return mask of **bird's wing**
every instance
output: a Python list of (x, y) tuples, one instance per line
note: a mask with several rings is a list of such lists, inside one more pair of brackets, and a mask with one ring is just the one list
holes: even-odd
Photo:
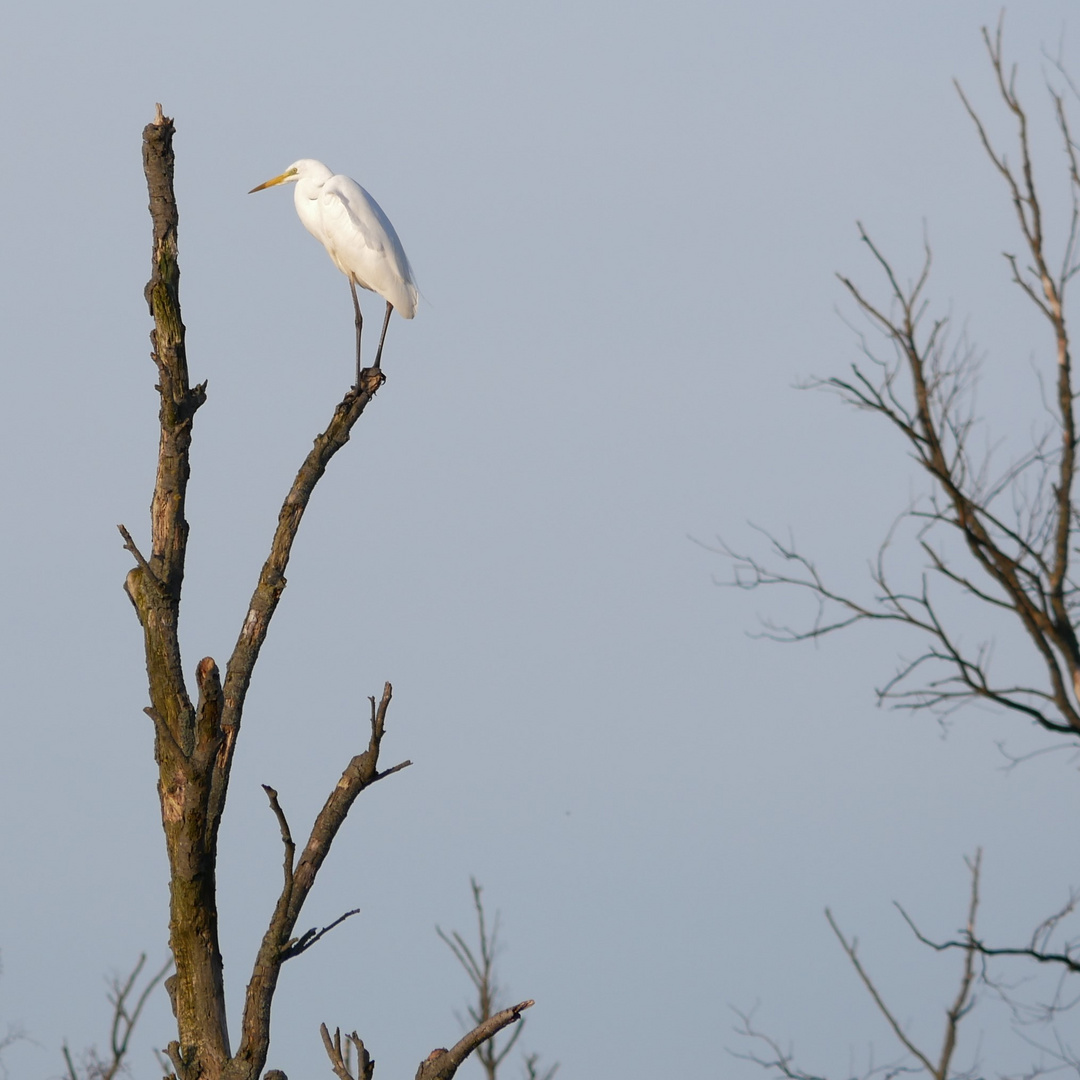
[(375, 201), (359, 184), (347, 177), (336, 174), (324, 184), (319, 200), (325, 244), (335, 262), (342, 271), (353, 276), (359, 284), (376, 292), (392, 303), (407, 318), (411, 318), (416, 306), (416, 290), (408, 260), (392, 224)]
[(334, 175), (323, 187), (319, 196), (319, 204), (325, 233), (334, 241), (346, 248), (357, 245), (377, 253), (383, 245), (379, 243), (378, 229), (372, 231), (371, 224), (378, 220), (368, 210), (367, 205), (370, 200), (363, 198), (367, 194), (355, 182), (351, 182), (352, 191), (344, 182), (347, 178)]

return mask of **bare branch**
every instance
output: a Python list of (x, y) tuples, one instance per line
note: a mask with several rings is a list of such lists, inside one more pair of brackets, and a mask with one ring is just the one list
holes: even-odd
[[(858, 237), (869, 252), (881, 285), (877, 293), (838, 275), (861, 323), (854, 331), (861, 356), (848, 372), (808, 384), (837, 394), (843, 402), (887, 421), (927, 482), (927, 493), (911, 502), (883, 541), (869, 571), (872, 591), (838, 587), (811, 558), (766, 532), (770, 552), (763, 559), (719, 545), (733, 567), (731, 585), (745, 589), (779, 585), (806, 593), (817, 603), (816, 615), (795, 627), (764, 622), (766, 635), (783, 641), (810, 641), (860, 623), (893, 623), (912, 631), (919, 644), (878, 692), (879, 701), (904, 709), (929, 709), (941, 718), (963, 705), (982, 701), (1069, 739), (1074, 751), (1080, 730), (1080, 577), (1072, 564), (1080, 549), (1080, 510), (1073, 498), (1078, 440), (1065, 295), (1080, 267), (1080, 148), (1073, 136), (1065, 94), (1047, 82), (1069, 195), (1054, 220), (1039, 195), (1027, 112), (1017, 91), (1017, 70), (1004, 61), (1002, 20), (995, 33), (982, 29), (987, 56), (1012, 135), (1000, 144), (958, 83), (956, 89), (978, 138), (1012, 205), (1020, 237), (1003, 255), (1021, 304), (1041, 313), (1045, 377), (1037, 376), (1044, 412), (1033, 425), (1030, 445), (1002, 465), (997, 456), (1004, 441), (986, 438), (986, 449), (976, 449), (978, 357), (963, 334), (951, 335), (949, 313), (938, 314), (927, 299), (932, 259), (928, 243), (913, 281), (908, 282), (858, 222)], [(965, 928), (948, 941), (932, 941), (899, 909), (920, 942), (936, 950), (959, 949), (964, 953), (959, 985), (945, 1011), (944, 1037), (936, 1061), (902, 1027), (828, 910), (825, 915), (857, 974), (904, 1050), (931, 1076), (953, 1079), (960, 1025), (975, 1005), (975, 984), (980, 979), (1009, 1005), (1017, 1023), (1051, 1020), (1080, 1000), (1063, 989), (1080, 967), (1080, 941), (1062, 941), (1063, 920), (1074, 912), (1076, 896), (1036, 929), (1026, 947), (991, 947), (976, 933), (982, 852), (969, 861), (971, 892)], [(1024, 1011), (1011, 997), (1011, 987), (991, 980), (989, 958), (1016, 956), (1058, 970), (1057, 987), (1050, 1001)], [(751, 1059), (793, 1080), (819, 1080), (795, 1066), (792, 1055), (742, 1017), (742, 1034), (767, 1049)], [(900, 540), (921, 559), (918, 577), (906, 575), (889, 556)], [(956, 607), (957, 598), (982, 613), (976, 641), (964, 633)], [(1059, 1040), (1044, 1051), (1061, 1066), (1080, 1069), (1080, 1057)], [(1028, 652), (1011, 640), (999, 652), (1021, 676), (1004, 672), (995, 655), (995, 632), (1004, 627)], [(1055, 66), (1076, 99), (1080, 94), (1058, 60)], [(1031, 654), (1038, 660), (1037, 675), (1026, 675)]]
[[(979, 885), (981, 869), (981, 849), (972, 860), (965, 860), (972, 876), (965, 935), (968, 942), (964, 947), (964, 961), (958, 991), (945, 1013), (946, 1021), (942, 1048), (936, 1064), (918, 1048), (899, 1023), (894, 1014), (886, 1004), (857, 955), (857, 942), (844, 937), (828, 908), (825, 913), (829, 924), (879, 1011), (886, 1020), (903, 1048), (916, 1059), (924, 1070), (937, 1080), (948, 1080), (956, 1049), (961, 1021), (970, 1013), (974, 1005), (973, 987), (975, 979), (974, 959), (978, 949), (974, 948), (976, 919), (979, 901)], [(920, 934), (901, 907), (900, 913), (922, 942), (936, 948)]]
[[(341, 1080), (372, 1080), (375, 1064), (355, 1030), (348, 1036), (344, 1054), (340, 1028), (336, 1028), (332, 1041), (324, 1022), (320, 1028), (323, 1043), (334, 1073)], [(349, 1043), (355, 1048), (357, 1056), (357, 1069), (355, 1075), (350, 1069), (347, 1060)]]
[[(982, 699), (1029, 717), (1048, 730), (1075, 735), (1075, 730), (1054, 717), (1059, 698), (1032, 686), (994, 685), (987, 669), (989, 646), (981, 645), (971, 656), (955, 641), (938, 613), (926, 575), (918, 593), (902, 592), (891, 586), (886, 560), (893, 543), (892, 531), (883, 542), (870, 576), (878, 591), (873, 600), (861, 601), (844, 594), (827, 583), (816, 565), (789, 543), (758, 529), (767, 538), (774, 554), (795, 567), (794, 573), (779, 570), (720, 541), (715, 549), (729, 558), (734, 570), (733, 579), (725, 584), (746, 590), (775, 585), (793, 586), (810, 594), (817, 600), (817, 615), (806, 630), (764, 622), (763, 636), (782, 642), (814, 640), (864, 621), (897, 623), (927, 635), (931, 642), (923, 652), (907, 662), (877, 692), (880, 701), (905, 709), (933, 709), (942, 714), (974, 699)], [(996, 602), (992, 605), (1013, 611), (1013, 606), (990, 595), (951, 568), (931, 545), (921, 542), (934, 572), (977, 596)], [(930, 665), (945, 665), (953, 674), (927, 681), (915, 689), (904, 689), (911, 677)], [(897, 523), (921, 515), (920, 511), (912, 509), (902, 514)], [(1053, 709), (1040, 708), (1037, 702), (1044, 702)]]
[(313, 491), (334, 455), (348, 442), (353, 428), (386, 378), (379, 370), (364, 369), (360, 387), (349, 391), (338, 405), (328, 426), (316, 439), (283, 503), (269, 554), (261, 572), (237, 641), (227, 667), (225, 682), (226, 699), (231, 703), (224, 720), (226, 724), (239, 726), (247, 687), (273, 615), (286, 584), (284, 575), (299, 526)]
[(85, 1055), (85, 1077), (81, 1076), (66, 1042), (61, 1046), (68, 1080), (113, 1080), (122, 1069), (129, 1050), (131, 1038), (145, 1005), (152, 993), (161, 983), (174, 964), (171, 957), (146, 982), (142, 989), (136, 992), (136, 986), (147, 959), (145, 952), (139, 958), (129, 975), (122, 980), (118, 976), (111, 980), (108, 998), (113, 1010), (110, 1028), (110, 1056), (107, 1060), (98, 1056), (96, 1049), (91, 1048)]
[(521, 1013), (536, 1003), (531, 999), (500, 1011), (478, 1025), (449, 1050), (443, 1049), (435, 1050), (420, 1066), (416, 1074), (416, 1080), (450, 1080), (461, 1064), (478, 1046), (521, 1018)]
[(941, 1080), (934, 1066), (926, 1055), (921, 1052), (908, 1037), (880, 996), (874, 984), (858, 959), (856, 941), (848, 942), (834, 920), (830, 910), (826, 909), (825, 914), (830, 926), (877, 1007), (892, 1029), (898, 1040), (908, 1053), (915, 1057), (927, 1072)]
[(278, 800), (278, 792), (266, 784), (262, 786), (268, 797), (272, 809), (278, 821), (285, 852), (284, 868), (285, 884), (287, 888), (291, 888), (293, 873), (295, 846), (287, 820)]
[[(866, 603), (827, 585), (816, 566), (793, 547), (766, 533), (774, 554), (796, 571), (781, 571), (721, 544), (734, 566), (734, 585), (746, 589), (778, 584), (806, 590), (818, 601), (818, 616), (807, 631), (765, 624), (767, 635), (790, 641), (817, 638), (863, 621), (897, 622), (928, 636), (933, 644), (886, 685), (880, 696), (910, 708), (950, 708), (979, 697), (1030, 717), (1050, 731), (1076, 733), (1080, 726), (1073, 688), (1080, 684), (1080, 653), (1069, 615), (1077, 587), (1068, 576), (1068, 547), (1073, 516), (1070, 501), (1060, 499), (1061, 484), (1070, 482), (1072, 466), (1038, 491), (1053, 492), (1052, 502), (1028, 498), (1019, 486), (1030, 467), (1048, 468), (1053, 461), (1043, 443), (991, 479), (988, 461), (976, 464), (966, 448), (973, 421), (966, 403), (974, 375), (970, 352), (946, 353), (945, 319), (935, 320), (924, 333), (920, 327), (926, 307), (921, 296), (931, 264), (928, 251), (918, 281), (905, 291), (887, 259), (860, 226), (860, 236), (886, 275), (896, 316), (875, 305), (849, 279), (841, 278), (861, 310), (895, 346), (896, 361), (876, 361), (877, 379), (855, 366), (852, 379), (817, 380), (815, 385), (838, 392), (845, 401), (885, 416), (900, 432), (937, 489), (927, 505), (914, 504), (898, 519), (924, 522), (918, 541), (934, 576), (991, 606), (1016, 616), (1043, 659), (1052, 689), (995, 686), (984, 664), (990, 650), (981, 647), (977, 656), (965, 655), (940, 619), (925, 575), (919, 591), (893, 589), (884, 562), (896, 525), (881, 546), (872, 579), (880, 594)], [(959, 534), (987, 584), (950, 565), (939, 547), (927, 539), (926, 530), (940, 526)], [(899, 687), (928, 662), (945, 663), (954, 675), (910, 692)], [(1006, 492), (1023, 508), (1016, 527), (1007, 524), (992, 506)], [(898, 376), (902, 366), (909, 372), (912, 398), (910, 405), (900, 398)], [(1034, 701), (1054, 706), (1049, 713)]]
[(278, 818), (286, 848), (285, 881), (258, 952), (245, 995), (241, 1042), (231, 1066), (239, 1076), (254, 1063), (264, 1061), (270, 1030), (270, 1009), (282, 963), (301, 953), (356, 911), (347, 913), (320, 931), (310, 930), (296, 940), (292, 935), (306, 899), (342, 825), (355, 800), (366, 787), (410, 765), (408, 760), (381, 772), (378, 767), (387, 711), (392, 697), (392, 686), (386, 682), (380, 702), (370, 697), (370, 734), (367, 749), (351, 759), (314, 822), (308, 841), (294, 867), (291, 834), (272, 788), (266, 791)]
[[(1016, 93), (1016, 70), (1004, 65), (1001, 23), (993, 35), (984, 27), (983, 40), (1001, 99), (1015, 126), (1015, 163), (993, 144), (983, 120), (958, 84), (957, 91), (989, 159), (1005, 183), (1023, 243), (1023, 254), (1006, 254), (1013, 281), (1049, 322), (1054, 342), (1055, 392), (1046, 402), (1051, 418), (1050, 428), (1035, 434), (1031, 448), (1000, 470), (991, 466), (991, 451), (972, 453), (978, 361), (963, 337), (950, 344), (948, 317), (931, 315), (926, 295), (933, 260), (928, 242), (915, 281), (908, 286), (860, 222), (857, 231), (883, 279), (885, 296), (879, 301), (845, 275), (838, 277), (859, 312), (890, 350), (880, 357), (858, 332), (863, 361), (852, 366), (850, 375), (812, 380), (809, 385), (837, 393), (846, 403), (884, 418), (900, 436), (931, 485), (928, 497), (914, 502), (898, 520), (912, 523), (927, 570), (918, 587), (892, 586), (884, 561), (893, 533), (884, 540), (870, 575), (877, 595), (864, 601), (828, 584), (812, 560), (768, 535), (780, 568), (720, 546), (734, 565), (734, 585), (747, 589), (779, 584), (808, 592), (818, 602), (817, 618), (804, 630), (765, 623), (767, 635), (788, 641), (815, 639), (862, 622), (895, 622), (917, 633), (927, 643), (879, 692), (879, 699), (905, 709), (929, 709), (942, 716), (970, 701), (982, 700), (1029, 719), (1053, 733), (1080, 735), (1080, 644), (1074, 623), (1080, 616), (1080, 583), (1071, 565), (1080, 515), (1073, 503), (1077, 443), (1069, 339), (1064, 311), (1065, 288), (1080, 266), (1080, 149), (1073, 138), (1063, 94), (1049, 88), (1069, 182), (1068, 223), (1049, 235), (1064, 235), (1064, 249), (1053, 270), (1045, 242), (1044, 210), (1037, 193), (1027, 114)], [(1001, 614), (1023, 632), (1041, 663), (1044, 685), (1013, 685), (993, 677), (990, 638), (968, 648), (942, 614), (948, 604), (938, 599), (956, 591)], [(962, 561), (951, 556), (950, 536), (962, 544)]]
[(739, 1019), (740, 1023), (735, 1029), (739, 1035), (763, 1043), (769, 1052), (768, 1056), (764, 1057), (751, 1053), (740, 1053), (732, 1052), (734, 1057), (752, 1062), (764, 1068), (774, 1070), (780, 1075), (791, 1080), (825, 1080), (820, 1076), (807, 1072), (795, 1066), (791, 1049), (786, 1051), (772, 1038), (754, 1027), (753, 1022), (753, 1013), (746, 1013), (733, 1008), (732, 1010)]
[(555, 1063), (541, 1073), (539, 1066), (539, 1055), (535, 1053), (525, 1055), (524, 1062), (526, 1074), (526, 1080), (552, 1080), (559, 1068), (559, 1063)]
[(1032, 934), (1029, 944), (1025, 946), (1011, 947), (989, 946), (976, 935), (971, 924), (960, 938), (935, 941), (922, 934), (914, 922), (904, 909), (897, 904), (898, 910), (920, 942), (936, 951), (943, 951), (957, 949), (987, 957), (1021, 957), (1033, 960), (1041, 964), (1059, 965), (1068, 972), (1074, 974), (1080, 973), (1080, 947), (1070, 942), (1062, 951), (1051, 951), (1048, 946), (1049, 940), (1061, 921), (1074, 912), (1080, 899), (1077, 894), (1070, 894), (1069, 899), (1061, 909), (1042, 921)]
[[(960, 1022), (970, 1011), (974, 1004), (972, 993), (975, 951), (969, 948), (965, 953), (963, 970), (957, 995), (946, 1014), (947, 1019), (945, 1035), (937, 1073), (940, 1080), (947, 1080), (949, 1069), (956, 1045)], [(974, 939), (979, 897), (979, 887), (982, 851), (978, 848), (974, 860), (967, 861), (971, 876), (971, 891), (967, 922), (967, 936)]]
[[(760, 1043), (765, 1047), (767, 1055), (730, 1051), (734, 1057), (751, 1062), (774, 1072), (788, 1080), (826, 1080), (821, 1075), (803, 1070), (795, 1064), (793, 1049), (785, 1049), (773, 1038), (757, 1028), (753, 1020), (754, 1009), (748, 1013), (732, 1008), (740, 1023), (735, 1028), (736, 1033), (745, 1038)], [(864, 1071), (859, 1074), (860, 1080), (894, 1080), (898, 1076), (923, 1072), (922, 1068), (907, 1065), (902, 1062), (891, 1062), (878, 1066), (871, 1059)]]
[(357, 908), (345, 912), (331, 923), (317, 931), (313, 928), (308, 930), (298, 939), (287, 944), (280, 953), (282, 961), (287, 960), (304, 952), (315, 944), (325, 935), (349, 918), (359, 913), (361, 909)]

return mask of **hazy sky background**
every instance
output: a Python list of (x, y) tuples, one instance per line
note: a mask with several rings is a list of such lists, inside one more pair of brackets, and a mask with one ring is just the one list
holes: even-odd
[[(562, 1063), (562, 1079), (764, 1075), (730, 1056), (734, 1005), (796, 1050), (803, 1065), (837, 1077), (896, 1051), (821, 915), (829, 904), (916, 1040), (936, 1052), (959, 961), (918, 951), (890, 903), (900, 900), (930, 934), (950, 934), (966, 906), (964, 855), (985, 846), (984, 925), (989, 937), (1019, 939), (1078, 883), (1076, 761), (1051, 754), (1006, 774), (995, 740), (1020, 753), (1048, 743), (1022, 725), (970, 710), (943, 736), (934, 720), (876, 710), (873, 691), (918, 644), (888, 633), (854, 632), (812, 648), (750, 639), (760, 613), (791, 622), (809, 615), (799, 597), (723, 591), (716, 536), (753, 549), (750, 521), (796, 536), (839, 581), (858, 589), (879, 539), (921, 483), (892, 432), (795, 383), (844, 371), (858, 353), (838, 269), (885, 297), (854, 223), (861, 219), (907, 279), (918, 271), (924, 222), (937, 258), (931, 296), (983, 349), (987, 438), (1021, 450), (1040, 414), (1033, 366), (1052, 364), (1048, 331), (1009, 282), (1001, 251), (1018, 249), (1010, 206), (949, 81), (958, 77), (997, 137), (1010, 134), (978, 33), (999, 11), (993, 3), (327, 3), (11, 5), (0, 35), (2, 353), (7, 359), (0, 414), (4, 543), (0, 661), (6, 704), (0, 767), (0, 1020), (29, 1034), (3, 1055), (12, 1080), (59, 1075), (62, 1038), (76, 1050), (107, 1039), (106, 976), (166, 954), (167, 896), (139, 627), (120, 585), (129, 566), (115, 524), (145, 540), (157, 437), (146, 305), (150, 228), (139, 140), (158, 100), (175, 120), (183, 300), (191, 371), (211, 395), (195, 424), (184, 660), (227, 659), (290, 478), (352, 378), (352, 313), (346, 282), (295, 218), (290, 191), (245, 192), (307, 155), (364, 183), (397, 225), (424, 297), (416, 320), (391, 324), (384, 363), (389, 379), (314, 497), (249, 701), (221, 842), (222, 932), (235, 1038), (242, 987), (280, 885), (280, 838), (259, 784), (274, 784), (299, 837), (365, 733), (368, 695), (395, 684), (385, 760), (416, 763), (361, 797), (310, 900), (302, 925), (321, 926), (356, 905), (363, 913), (284, 970), (269, 1063), (298, 1080), (328, 1074), (317, 1024), (360, 1030), (384, 1078), (411, 1076), (423, 1055), (456, 1039), (467, 983), (433, 928), (471, 930), (470, 874), (502, 916), (506, 997), (536, 999), (521, 1046)], [(1009, 13), (1005, 40), (1031, 111), (1054, 238), (1062, 228), (1060, 154), (1042, 78), (1061, 35), (1078, 71), (1075, 4), (1042, 2)], [(989, 1075), (1030, 1059), (992, 1009), (976, 1015), (960, 1049)], [(159, 1075), (149, 1049), (174, 1037), (161, 993), (140, 1028), (133, 1075)]]

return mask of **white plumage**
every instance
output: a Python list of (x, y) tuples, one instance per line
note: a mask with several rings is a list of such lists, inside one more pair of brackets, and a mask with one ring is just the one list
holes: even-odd
[(395, 229), (379, 205), (364, 188), (347, 176), (335, 174), (322, 162), (312, 159), (302, 159), (295, 162), (283, 173), (254, 188), (252, 192), (287, 183), (295, 183), (294, 202), (298, 216), (307, 230), (322, 243), (335, 265), (348, 278), (354, 302), (357, 355), (357, 382), (359, 386), (362, 317), (355, 285), (380, 295), (388, 303), (381, 336), (373, 367), (378, 368), (391, 311), (396, 310), (403, 318), (412, 319), (416, 312), (418, 293), (411, 267)]

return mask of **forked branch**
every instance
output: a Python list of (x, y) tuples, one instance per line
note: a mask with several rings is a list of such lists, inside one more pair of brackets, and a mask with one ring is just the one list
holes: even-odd
[[(507, 1026), (518, 1021), (523, 1011), (535, 1004), (530, 1000), (500, 1011), (477, 1026), (450, 1049), (440, 1048), (434, 1049), (420, 1065), (416, 1074), (416, 1080), (450, 1080), (464, 1061), (475, 1049)], [(347, 1037), (344, 1049), (339, 1028), (331, 1039), (326, 1024), (321, 1024), (322, 1040), (334, 1073), (341, 1080), (371, 1080), (374, 1070), (374, 1063), (356, 1032)], [(357, 1069), (354, 1075), (349, 1066), (348, 1043), (357, 1051)]]
[[(346, 1037), (346, 1042), (343, 1049), (340, 1028), (336, 1029), (332, 1040), (324, 1022), (320, 1029), (324, 1046), (331, 1063), (334, 1074), (341, 1080), (372, 1080), (375, 1064), (358, 1035), (355, 1031)], [(349, 1053), (350, 1046), (356, 1051), (357, 1062), (355, 1074), (350, 1068)]]
[(985, 957), (1017, 957), (1033, 960), (1041, 964), (1059, 966), (1068, 974), (1080, 974), (1080, 942), (1066, 941), (1062, 947), (1055, 949), (1050, 947), (1051, 939), (1061, 923), (1076, 910), (1080, 896), (1073, 893), (1062, 908), (1051, 915), (1035, 928), (1027, 945), (1014, 947), (990, 946), (975, 934), (973, 925), (969, 924), (960, 938), (935, 941), (923, 935), (904, 909), (897, 905), (901, 914), (921, 943), (937, 951), (960, 950)]
[[(881, 1066), (871, 1064), (862, 1075), (865, 1080), (874, 1077), (895, 1077), (901, 1074), (925, 1072), (936, 1080), (949, 1080), (956, 1052), (961, 1024), (975, 1006), (974, 986), (976, 981), (975, 960), (978, 951), (973, 945), (978, 908), (981, 865), (981, 851), (971, 860), (966, 860), (971, 877), (971, 883), (965, 934), (971, 941), (964, 947), (964, 958), (957, 992), (945, 1010), (945, 1027), (941, 1049), (935, 1057), (921, 1049), (900, 1023), (861, 961), (856, 940), (846, 938), (829, 909), (825, 912), (828, 922), (866, 990), (893, 1033), (907, 1058)], [(776, 1041), (755, 1027), (752, 1014), (735, 1011), (741, 1023), (736, 1030), (741, 1035), (766, 1047), (769, 1056), (753, 1053), (736, 1055), (769, 1069), (790, 1080), (823, 1080), (819, 1076), (805, 1071), (796, 1065), (792, 1051), (783, 1049)], [(918, 935), (925, 944), (933, 944)], [(914, 928), (905, 913), (904, 918)], [(913, 1058), (917, 1066), (909, 1064)]]
[[(960, 1023), (974, 1006), (973, 987), (975, 977), (974, 964), (975, 950), (969, 945), (964, 951), (964, 962), (958, 991), (952, 1003), (946, 1010), (946, 1022), (942, 1048), (936, 1064), (914, 1044), (884, 1001), (858, 958), (856, 940), (848, 941), (839, 928), (830, 911), (826, 908), (826, 918), (875, 1004), (892, 1029), (899, 1042), (935, 1080), (948, 1080), (951, 1064), (956, 1048)], [(967, 863), (971, 874), (971, 891), (966, 925), (968, 937), (974, 938), (979, 898), (979, 883), (981, 864), (981, 850)]]
[(392, 698), (392, 686), (387, 682), (379, 703), (370, 697), (370, 734), (367, 748), (351, 759), (317, 817), (299, 859), (294, 862), (296, 848), (276, 791), (266, 788), (271, 807), (278, 821), (285, 850), (282, 889), (260, 947), (246, 992), (241, 1043), (231, 1069), (254, 1064), (269, 1042), (271, 1004), (282, 965), (288, 960), (304, 952), (358, 909), (346, 913), (321, 930), (310, 929), (297, 938), (292, 936), (304, 904), (353, 802), (366, 787), (410, 765), (408, 760), (380, 772), (378, 766), (388, 707)]
[[(784, 1047), (775, 1039), (756, 1026), (754, 1011), (746, 1012), (732, 1008), (739, 1022), (734, 1029), (737, 1034), (757, 1045), (764, 1047), (764, 1051), (732, 1052), (732, 1056), (750, 1062), (789, 1080), (828, 1080), (820, 1074), (804, 1070), (796, 1063), (793, 1049)], [(904, 1064), (893, 1062), (878, 1067), (872, 1060), (858, 1076), (859, 1080), (895, 1080), (897, 1076), (922, 1071)]]

